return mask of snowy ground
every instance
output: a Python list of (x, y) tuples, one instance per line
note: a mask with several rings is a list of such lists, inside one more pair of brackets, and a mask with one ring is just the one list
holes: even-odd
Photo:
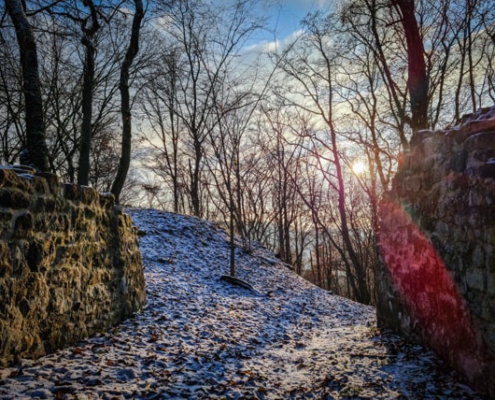
[(480, 399), (432, 354), (417, 346), (407, 345), (395, 336), (379, 333), (374, 326), (374, 309), (331, 294), (308, 283), (280, 264), (265, 249), (257, 248), (251, 256), (237, 249), (237, 276), (254, 285), (257, 294), (218, 279), (229, 271), (228, 245), (225, 232), (212, 224), (198, 219), (150, 210), (130, 210), (133, 220), (142, 232), (141, 245), (148, 296), (148, 308), (111, 331), (36, 361), (23, 360), (20, 367), (0, 370), (0, 399), (331, 399)]

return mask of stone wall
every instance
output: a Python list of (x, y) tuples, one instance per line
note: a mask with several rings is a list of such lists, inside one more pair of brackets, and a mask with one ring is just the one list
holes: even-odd
[(94, 189), (70, 184), (60, 184), (55, 174), (36, 174), (28, 168), (0, 168), (0, 366), (7, 366), (22, 358), (36, 358), (99, 332), (121, 321), (142, 307), (146, 302), (143, 273), (136, 229), (132, 225), (130, 217), (114, 204), (113, 196), (98, 194)]
[(380, 209), (381, 227), (378, 239), (383, 263), (377, 279), (378, 297), (377, 313), (379, 326), (393, 329), (427, 344), (447, 360), (477, 388), (495, 395), (495, 168), (495, 107), (465, 117), (459, 125), (450, 129), (436, 132), (422, 131), (415, 136), (395, 178), (392, 190), (384, 196)]

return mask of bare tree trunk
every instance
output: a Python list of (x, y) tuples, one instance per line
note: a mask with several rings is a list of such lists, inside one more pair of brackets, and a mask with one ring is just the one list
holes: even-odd
[(320, 287), (324, 287), (323, 284), (322, 270), (322, 266), (320, 254), (321, 249), (320, 246), (320, 241), (319, 228), (318, 228), (315, 223), (315, 248), (316, 256), (315, 254), (316, 262), (316, 266), (317, 274), (316, 278), (317, 280), (315, 284)]
[(235, 244), (234, 221), (234, 202), (233, 195), (229, 187), (230, 205), (230, 217), (229, 226), (230, 234), (229, 232), (230, 246), (230, 276), (235, 277)]
[(172, 107), (169, 111), (171, 126), (171, 131), (173, 136), (172, 141), (172, 165), (171, 170), (173, 186), (173, 205), (175, 213), (179, 213), (179, 203), (180, 199), (179, 186), (179, 179), (178, 175), (179, 171), (178, 161), (179, 163), (178, 154), (178, 133), (175, 124), (175, 114)]
[[(340, 158), (337, 145), (336, 134), (332, 122), (330, 122), (331, 138), (332, 144), (331, 150), (333, 154), (336, 171), (336, 175), (338, 183), (338, 207), (340, 219), (340, 228), (345, 248), (356, 274), (356, 283), (352, 279), (353, 286), (353, 290), (356, 296), (356, 300), (365, 304), (369, 304), (370, 300), (370, 295), (369, 290), (366, 284), (366, 276), (364, 268), (357, 255), (352, 242), (350, 233), (345, 204), (346, 193)], [(351, 275), (348, 270), (348, 281), (350, 281), (349, 276)], [(347, 266), (347, 261), (345, 258), (344, 261)]]
[(131, 153), (131, 139), (132, 135), (131, 128), (131, 110), (129, 90), (129, 70), (139, 50), (139, 37), (141, 25), (144, 15), (143, 4), (141, 0), (134, 0), (136, 10), (134, 15), (130, 42), (121, 68), (120, 83), (119, 87), (121, 95), (121, 110), (123, 126), (122, 139), (122, 151), (117, 174), (112, 186), (111, 192), (115, 197), (117, 204), (119, 203), (119, 197), (126, 179), (130, 163)]
[(95, 68), (94, 64), (95, 50), (94, 45), (87, 41), (86, 48), (86, 52), (83, 76), (84, 74), (83, 83), (82, 108), (83, 119), (81, 129), (80, 150), (79, 159), (78, 180), (78, 184), (83, 185), (88, 185), (89, 180), (90, 160), (91, 129), (92, 115), (92, 104)]
[(190, 191), (193, 215), (201, 218), (201, 212), (200, 189), (200, 169), (202, 158), (202, 144), (200, 141), (196, 140), (194, 144), (195, 156), (194, 161), (194, 168), (192, 168), (190, 163), (190, 176), (191, 182)]
[(415, 15), (415, 9), (414, 0), (395, 0), (395, 4), (402, 15), (402, 24), (406, 38), (408, 62), (408, 75), (407, 86), (409, 94), (412, 115), (411, 120), (411, 127), (414, 132), (428, 127), (428, 118), (427, 114), (428, 108), (428, 100), (429, 78), (427, 73), (424, 55), (424, 45), (420, 33), (418, 24)]
[(100, 26), (98, 22), (98, 17), (95, 6), (92, 0), (87, 0), (86, 4), (90, 10), (92, 24), (90, 28), (86, 28), (84, 22), (83, 29), (84, 35), (81, 42), (86, 48), (83, 75), (82, 110), (83, 118), (81, 130), (79, 166), (78, 175), (78, 184), (83, 185), (88, 185), (89, 181), (90, 161), (90, 149), (92, 134), (91, 128), (92, 118), (93, 93), (95, 70), (95, 62), (96, 48), (93, 39)]
[(25, 103), (26, 143), (30, 161), (38, 170), (45, 171), (49, 171), (48, 152), (45, 140), (43, 114), (43, 106), (38, 68), (37, 48), (32, 29), (26, 16), (21, 0), (6, 0), (7, 11), (15, 27), (19, 48), (23, 79), (23, 88)]
[[(396, 111), (399, 121), (399, 126), (398, 133), (402, 147), (405, 149), (409, 148), (409, 143), (405, 134), (403, 127), (404, 126), (405, 112), (396, 83), (386, 57), (382, 42), (382, 35), (378, 29), (378, 8), (376, 0), (371, 0), (373, 1), (367, 2), (369, 10), (371, 14), (371, 24), (370, 29), (373, 36), (376, 48), (371, 49), (383, 70), (383, 76), (391, 95), (391, 105), (395, 106)], [(359, 31), (359, 27), (355, 28)]]
[[(289, 218), (287, 200), (285, 200), (284, 202), (283, 209), (284, 231), (285, 248), (284, 253), (284, 261), (289, 264), (292, 264), (291, 243), (291, 219)], [(284, 183), (285, 190), (284, 188), (285, 195), (283, 196), (287, 199), (287, 177)]]

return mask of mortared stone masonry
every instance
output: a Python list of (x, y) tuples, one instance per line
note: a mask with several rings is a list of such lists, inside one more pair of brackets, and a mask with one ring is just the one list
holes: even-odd
[(390, 191), (383, 196), (380, 209), (380, 231), (378, 237), (382, 264), (377, 279), (378, 300), (377, 309), (379, 326), (393, 329), (410, 338), (418, 339), (433, 349), (463, 375), (477, 389), (495, 399), (495, 106), (466, 116), (457, 126), (441, 131), (421, 131), (413, 137), (409, 154), (405, 155)]
[(144, 279), (136, 228), (132, 224), (130, 217), (124, 213), (121, 207), (115, 205), (112, 195), (99, 194), (93, 188), (61, 183), (56, 175), (44, 173), (37, 174), (30, 168), (18, 166), (0, 168), (0, 366), (11, 365), (21, 358), (36, 358), (95, 334), (116, 324), (142, 308), (146, 301)]

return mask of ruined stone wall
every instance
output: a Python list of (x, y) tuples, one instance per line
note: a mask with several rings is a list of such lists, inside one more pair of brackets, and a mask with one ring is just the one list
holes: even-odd
[(143, 273), (137, 235), (130, 218), (120, 207), (114, 205), (113, 196), (98, 194), (94, 189), (70, 184), (60, 184), (56, 175), (48, 174), (36, 174), (27, 168), (1, 168), (0, 173), (0, 366), (9, 365), (21, 358), (35, 358), (99, 332), (121, 321), (142, 307), (146, 303)]
[(414, 136), (410, 152), (405, 157), (394, 181), (392, 190), (384, 196), (380, 209), (381, 227), (378, 239), (383, 263), (377, 279), (378, 297), (378, 325), (399, 331), (408, 337), (420, 339), (451, 363), (458, 370), (478, 389), (489, 391), (495, 397), (495, 156), (495, 107), (465, 117), (460, 125), (447, 130), (434, 132), (424, 131)]

